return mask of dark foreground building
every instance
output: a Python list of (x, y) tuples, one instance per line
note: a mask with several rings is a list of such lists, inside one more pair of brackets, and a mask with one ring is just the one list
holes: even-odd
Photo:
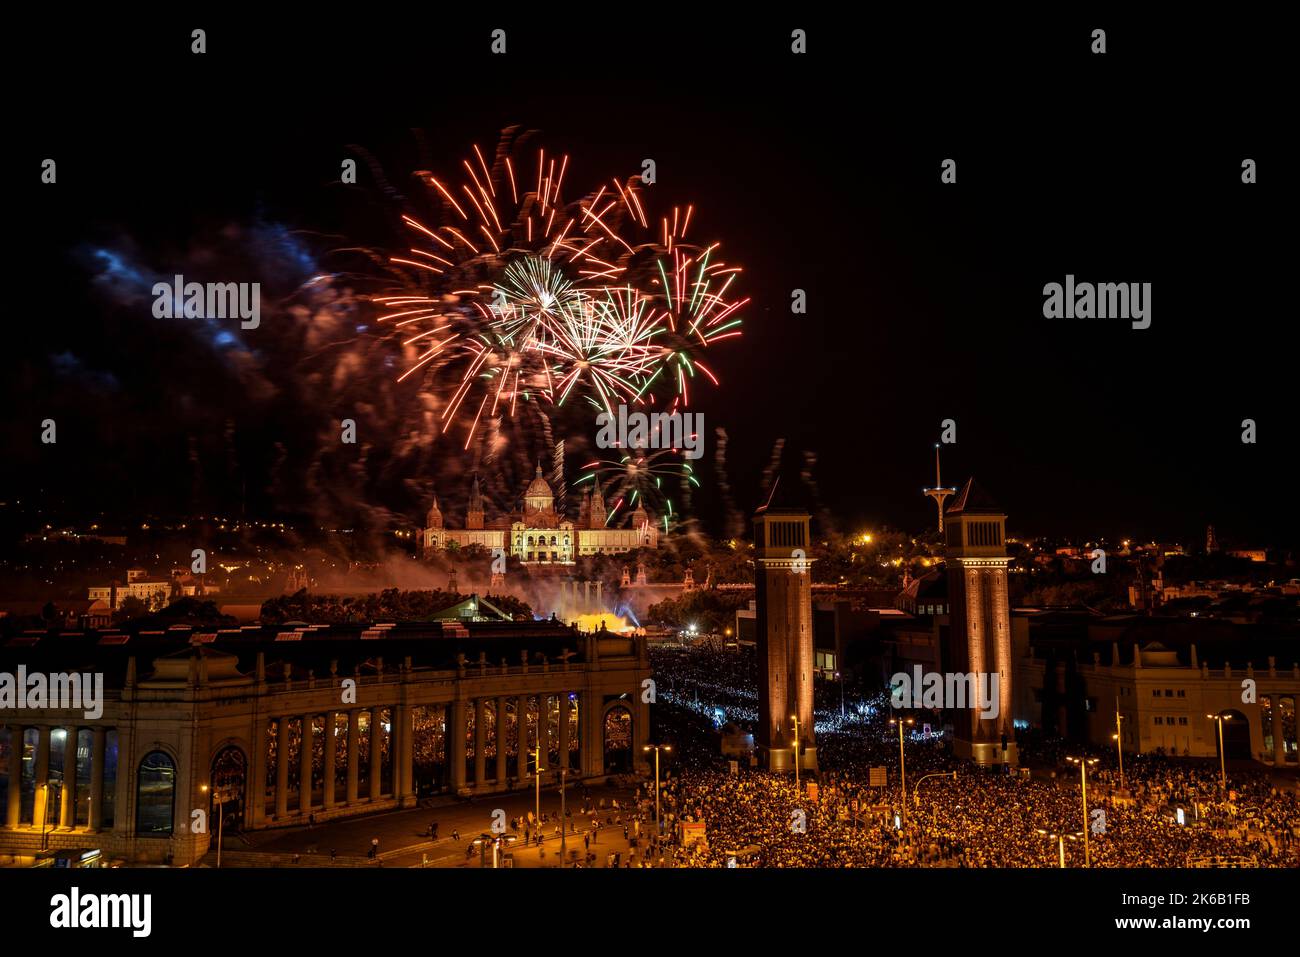
[(360, 626), (281, 626), (212, 631), (36, 633), (14, 637), (0, 651), (0, 678), (31, 675), (103, 677), (102, 715), (87, 714), (87, 708), (4, 707), (0, 714), (0, 864), (25, 862), (45, 850), (100, 847), (107, 858), (188, 865), (205, 855), (223, 804), (225, 826), (255, 830), (410, 806), (436, 792), (481, 793), (533, 786), (540, 752), (543, 783), (556, 782), (563, 767), (575, 778), (642, 769), (649, 722), (641, 684), (650, 673), (644, 639), (580, 634), (557, 622), (455, 622)]

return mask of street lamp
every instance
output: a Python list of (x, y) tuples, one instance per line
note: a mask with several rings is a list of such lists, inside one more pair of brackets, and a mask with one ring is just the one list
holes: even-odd
[(1117, 695), (1116, 700), (1116, 725), (1117, 731), (1113, 737), (1116, 742), (1119, 766), (1120, 784), (1121, 789), (1125, 788), (1123, 765), (1122, 736), (1122, 723), (1123, 717), (1119, 709), (1119, 700)]
[(50, 789), (48, 783), (40, 785), (39, 790), (41, 794), (42, 817), (41, 822), (41, 847), (42, 851), (47, 850), (47, 838), (46, 827), (48, 816), (48, 809)]
[[(218, 826), (216, 868), (220, 869), (223, 839), (225, 790), (221, 787), (215, 787), (211, 789), (212, 797), (218, 808)], [(208, 794), (209, 786), (205, 784), (200, 787), (201, 792)]]
[(834, 674), (835, 678), (839, 681), (841, 693), (841, 722), (843, 722), (845, 718), (844, 689), (844, 683), (842, 673), (837, 670)]
[(1219, 751), (1221, 767), (1221, 786), (1226, 792), (1226, 769), (1223, 730), (1223, 723), (1231, 719), (1231, 715), (1219, 715), (1207, 714), (1206, 717), (1216, 722), (1218, 729), (1218, 735)]
[(914, 788), (914, 804), (919, 808), (919, 785), (926, 780), (933, 777), (948, 777), (955, 781), (957, 778), (957, 771), (950, 772), (936, 772), (927, 774), (918, 780)]
[(541, 762), (540, 744), (530, 752), (534, 757), (534, 765), (536, 785), (536, 796), (535, 815), (536, 823), (540, 833), (541, 824), (540, 805), (540, 785), (543, 768)]
[(1087, 803), (1087, 787), (1086, 770), (1088, 765), (1096, 765), (1100, 759), (1092, 758), (1083, 758), (1067, 757), (1067, 761), (1078, 764), (1081, 770), (1083, 817), (1083, 831), (1085, 851), (1085, 867), (1090, 868), (1089, 817)]
[(799, 733), (799, 721), (797, 715), (792, 715), (791, 718), (794, 728), (793, 748), (796, 785), (796, 793), (798, 793), (800, 785), (799, 776), (799, 744), (800, 740)]
[(660, 815), (660, 750), (671, 752), (672, 748), (670, 745), (657, 745), (643, 745), (643, 751), (653, 750), (655, 754), (655, 820), (657, 833), (662, 834)]
[(903, 799), (902, 803), (904, 820), (907, 816), (905, 759), (904, 744), (904, 725), (910, 726), (914, 724), (914, 719), (910, 718), (903, 719), (891, 718), (889, 724), (898, 726), (900, 754), (900, 773)]
[[(914, 804), (919, 808), (919, 785), (927, 779), (933, 777), (950, 777), (954, 782), (957, 778), (957, 771), (950, 772), (936, 772), (924, 775), (917, 783), (914, 787)], [(932, 824), (937, 827), (937, 809), (932, 803)], [(904, 805), (906, 795), (904, 791)]]
[(1075, 841), (1081, 832), (1075, 832), (1070, 834), (1049, 832), (1041, 828), (1035, 830), (1041, 835), (1048, 836), (1053, 840), (1058, 841), (1059, 867), (1063, 869), (1066, 867), (1065, 848), (1065, 839)]
[[(560, 852), (562, 869), (567, 855), (567, 807), (566, 788), (567, 778), (570, 768), (566, 766), (560, 768), (560, 785), (561, 807), (560, 817), (561, 845)], [(568, 754), (563, 757), (567, 762)]]

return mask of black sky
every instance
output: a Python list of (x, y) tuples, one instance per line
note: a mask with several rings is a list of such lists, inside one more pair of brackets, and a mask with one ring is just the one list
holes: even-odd
[[(698, 396), (708, 426), (728, 429), (730, 483), (742, 510), (759, 503), (760, 475), (776, 438), (787, 439), (782, 482), (796, 487), (802, 452), (814, 452), (821, 499), (848, 527), (884, 523), (916, 531), (932, 523), (932, 450), (942, 418), (957, 420), (958, 444), (944, 453), (948, 484), (974, 473), (1010, 513), (1012, 530), (1024, 534), (1132, 536), (1197, 541), (1212, 522), (1225, 542), (1294, 544), (1298, 523), (1289, 507), (1297, 433), (1292, 277), (1294, 212), (1276, 31), (1151, 27), (1120, 22), (991, 20), (913, 22), (747, 19), (744, 25), (661, 19), (649, 12), (572, 24), (490, 16), (473, 23), (402, 14), (359, 24), (210, 23), (206, 56), (188, 53), (191, 25), (94, 23), (26, 38), (58, 86), (30, 89), (8, 124), (23, 148), (12, 151), (26, 237), (11, 274), (13, 351), (6, 360), (5, 497), (33, 495), (92, 513), (124, 506), (184, 509), (191, 487), (184, 434), (223, 420), (194, 406), (229, 405), (242, 465), (206, 491), (220, 507), (247, 481), (256, 510), (272, 514), (285, 506), (264, 490), (273, 436), (300, 427), (220, 392), (222, 377), (145, 326), (125, 328), (95, 283), (94, 249), (135, 249), (143, 262), (161, 262), (230, 222), (271, 222), (310, 234), (384, 243), (387, 212), (330, 184), (352, 143), (372, 153), (404, 191), (412, 168), (449, 168), (508, 124), (521, 124), (573, 156), (569, 182), (590, 184), (656, 159), (660, 192), (696, 204), (700, 233), (722, 240), (728, 260), (745, 265), (745, 335), (714, 354), (726, 388)], [(1084, 281), (1153, 283), (1153, 327), (1139, 332), (1123, 321), (1044, 320), (1041, 287), (1070, 273)], [(39, 422), (55, 408), (71, 439), (55, 452), (39, 444)], [(696, 500), (706, 524), (719, 525), (717, 494), (711, 481)], [(40, 186), (35, 172), (45, 155), (59, 157), (58, 186)], [(809, 29), (809, 55), (789, 54), (791, 27)], [(1107, 55), (1089, 54), (1089, 32), (1109, 25)], [(488, 54), (490, 30), (507, 28), (508, 56)], [(1259, 162), (1259, 184), (1240, 184), (1242, 158)], [(957, 185), (939, 183), (943, 158), (958, 160)], [(807, 290), (808, 315), (790, 314), (793, 288)], [(1242, 418), (1257, 420), (1258, 445), (1240, 442)]]

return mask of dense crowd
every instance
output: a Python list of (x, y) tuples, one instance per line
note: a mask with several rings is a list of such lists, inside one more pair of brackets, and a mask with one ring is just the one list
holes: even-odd
[[(977, 768), (953, 757), (944, 738), (912, 731), (905, 739), (907, 794), (900, 791), (898, 734), (887, 724), (890, 711), (885, 695), (851, 694), (842, 709), (837, 683), (821, 683), (817, 703), (818, 773), (805, 775), (797, 789), (792, 775), (762, 771), (741, 760), (734, 768), (718, 753), (718, 714), (731, 724), (752, 723), (757, 707), (753, 653), (699, 649), (654, 653), (657, 685), (670, 689), (656, 710), (657, 732), (680, 744), (660, 790), (665, 835), (677, 838), (660, 857), (674, 866), (846, 867), (857, 866), (1057, 867), (1063, 842), (1068, 866), (1083, 866), (1086, 854), (1094, 867), (1148, 867), (1213, 865), (1296, 866), (1300, 863), (1300, 806), (1294, 789), (1278, 789), (1265, 772), (1231, 772), (1224, 791), (1217, 761), (1178, 760), (1158, 755), (1127, 755), (1121, 784), (1116, 755), (1022, 732), (1018, 741), (1021, 766), (1015, 773)], [(1088, 814), (1085, 818), (1078, 765), (1065, 762), (1067, 756), (1095, 758), (1088, 771)], [(653, 821), (652, 788), (629, 814), (633, 820)], [(870, 768), (886, 768), (887, 786), (869, 787)], [(704, 842), (689, 824), (704, 823)], [(809, 796), (809, 781), (816, 781), (816, 797)]]

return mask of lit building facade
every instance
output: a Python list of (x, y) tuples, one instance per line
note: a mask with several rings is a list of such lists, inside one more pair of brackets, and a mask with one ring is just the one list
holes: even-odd
[(521, 509), (507, 518), (488, 520), (477, 477), (473, 481), (463, 529), (447, 528), (436, 496), (427, 516), (423, 537), (423, 548), (426, 555), (449, 548), (464, 548), (477, 545), (487, 549), (503, 549), (525, 564), (572, 564), (577, 557), (599, 554), (618, 554), (641, 548), (658, 548), (659, 532), (652, 516), (640, 505), (633, 513), (628, 527), (607, 527), (608, 514), (600, 489), (596, 487), (587, 491), (580, 502), (577, 519), (573, 521), (556, 509), (554, 495), (539, 466), (523, 497)]
[(757, 744), (764, 761), (773, 770), (793, 770), (796, 741), (800, 768), (817, 769), (817, 756), (813, 707), (814, 673), (814, 624), (812, 602), (809, 514), (772, 509), (754, 517), (755, 608), (759, 682), (759, 719)]
[(540, 748), (543, 783), (556, 783), (563, 767), (575, 778), (644, 770), (650, 715), (640, 690), (650, 671), (644, 638), (579, 633), (556, 622), (456, 622), (364, 627), (247, 628), (186, 636), (104, 632), (46, 633), (0, 648), (0, 672), (56, 673), (91, 667), (105, 677), (103, 713), (92, 719), (80, 708), (0, 711), (0, 861), (28, 863), (43, 850), (100, 847), (107, 859), (191, 865), (208, 853), (222, 807), (226, 829), (259, 830), (414, 806), (419, 798), (439, 792), (469, 795), (533, 787), (538, 769), (529, 752)]
[(969, 707), (953, 714), (954, 754), (984, 764), (1018, 764), (1012, 714), (1014, 698), (1011, 617), (1008, 592), (1007, 569), (1010, 560), (1005, 549), (1005, 514), (971, 478), (957, 495), (946, 513), (945, 533), (950, 619), (949, 638), (945, 666), (949, 672), (982, 676), (997, 674), (999, 707), (997, 716), (983, 717), (981, 707)]

